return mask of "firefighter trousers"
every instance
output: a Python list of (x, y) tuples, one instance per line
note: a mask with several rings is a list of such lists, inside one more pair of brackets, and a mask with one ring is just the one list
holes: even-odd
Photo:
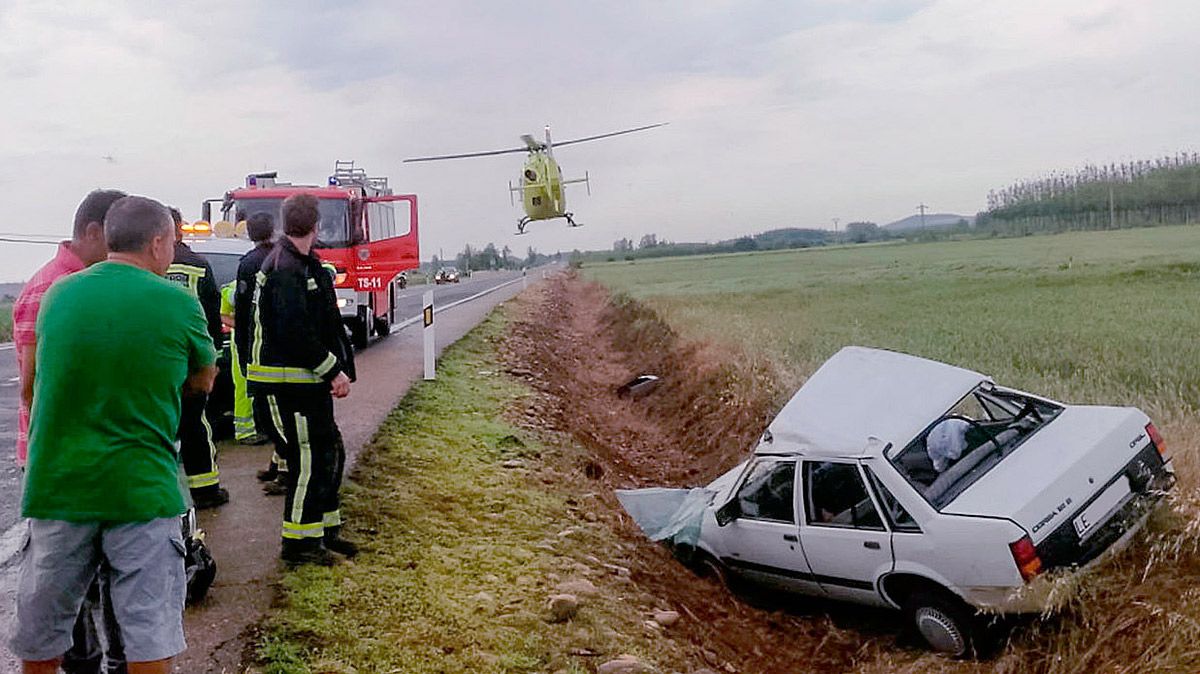
[(324, 539), (337, 539), (342, 524), (339, 494), (345, 462), (345, 451), (341, 435), (335, 423), (332, 398), (327, 391), (272, 394), (258, 394), (252, 397), (256, 420), (279, 449), (288, 468), (286, 475), (287, 493), (285, 498), (282, 531), (285, 548), (319, 547)]
[(216, 490), (219, 486), (219, 472), (217, 464), (216, 450), (211, 427), (205, 414), (207, 395), (185, 395), (182, 401), (181, 418), (179, 432), (180, 452), (189, 488), (194, 494), (199, 490)]
[(253, 438), (256, 434), (256, 429), (252, 403), (247, 390), (247, 381), (240, 367), (240, 358), (235, 339), (230, 339), (231, 361), (231, 374), (234, 391), (234, 431), (236, 440), (241, 441)]

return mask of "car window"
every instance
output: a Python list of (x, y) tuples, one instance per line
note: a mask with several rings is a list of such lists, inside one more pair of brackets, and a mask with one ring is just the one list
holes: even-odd
[(872, 486), (884, 510), (884, 514), (888, 521), (893, 531), (912, 533), (921, 533), (921, 529), (903, 506), (881, 482), (869, 466), (865, 466), (864, 469)]
[(794, 523), (794, 499), (795, 461), (765, 460), (759, 459), (750, 469), (737, 494), (742, 517)]
[(857, 466), (852, 463), (806, 461), (804, 465), (807, 523), (815, 525), (849, 527), (876, 530), (884, 530), (883, 523), (869, 495)]
[(997, 387), (985, 389), (981, 386), (932, 424), (891, 460), (900, 473), (939, 511), (1009, 455), (1027, 439), (1055, 418), (1062, 410), (1061, 406)]

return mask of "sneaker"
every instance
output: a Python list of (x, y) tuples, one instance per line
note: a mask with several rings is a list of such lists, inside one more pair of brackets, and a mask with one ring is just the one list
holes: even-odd
[(242, 445), (251, 446), (259, 446), (265, 444), (271, 440), (265, 435), (258, 433), (242, 438), (238, 438), (237, 442)]
[(287, 474), (279, 474), (275, 479), (263, 485), (263, 492), (267, 495), (272, 496), (285, 495), (287, 492), (287, 486), (285, 476)]
[(323, 547), (297, 551), (290, 551), (286, 549), (281, 553), (281, 558), (289, 569), (294, 569), (301, 566), (310, 564), (318, 566), (330, 567), (335, 565), (338, 560), (329, 550)]
[(341, 538), (327, 539), (324, 540), (325, 548), (331, 551), (339, 554), (347, 558), (352, 558), (356, 556), (359, 550), (356, 544)]
[(207, 490), (199, 494), (193, 494), (194, 507), (198, 510), (215, 508), (223, 505), (229, 502), (230, 498), (228, 491), (222, 487), (214, 490)]
[(257, 479), (262, 482), (269, 482), (275, 480), (277, 477), (279, 472), (275, 464), (271, 464), (270, 468), (263, 470), (259, 470), (256, 475)]

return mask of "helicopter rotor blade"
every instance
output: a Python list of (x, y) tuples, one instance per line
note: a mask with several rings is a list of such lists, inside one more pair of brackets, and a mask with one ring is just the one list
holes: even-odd
[(409, 158), (403, 160), (403, 163), (419, 162), (467, 158), (499, 155), (513, 153), (528, 153), (531, 148), (524, 147), (510, 149), (469, 153), (446, 155)]
[(554, 148), (578, 143), (586, 142), (613, 137), (642, 131), (664, 126), (668, 125), (670, 122), (665, 122), (618, 131), (597, 135), (565, 141), (557, 141), (553, 143)]

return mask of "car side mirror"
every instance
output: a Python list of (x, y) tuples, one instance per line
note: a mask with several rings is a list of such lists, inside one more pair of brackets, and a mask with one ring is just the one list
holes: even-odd
[(735, 497), (716, 511), (715, 516), (718, 526), (723, 527), (742, 516), (742, 511), (739, 499)]

